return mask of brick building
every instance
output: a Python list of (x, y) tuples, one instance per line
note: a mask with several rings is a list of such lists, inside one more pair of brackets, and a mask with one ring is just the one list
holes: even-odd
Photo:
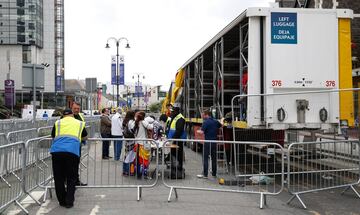
[[(354, 45), (353, 47), (352, 54), (354, 58), (355, 56), (358, 60), (353, 62), (353, 68), (359, 68), (360, 66), (360, 18), (354, 18), (352, 21), (352, 41)], [(315, 0), (276, 0), (276, 2), (279, 2), (280, 7), (299, 7), (299, 3), (301, 4), (300, 8), (301, 7), (315, 8)], [(360, 1), (358, 0), (337, 0), (338, 4), (337, 8), (342, 8), (351, 9), (353, 10), (355, 14), (360, 14)], [(323, 2), (322, 7), (325, 8), (332, 8), (334, 0), (322, 0)]]

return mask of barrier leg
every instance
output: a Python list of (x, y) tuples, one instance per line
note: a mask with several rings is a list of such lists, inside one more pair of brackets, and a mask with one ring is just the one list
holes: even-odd
[(346, 187), (345, 190), (340, 194), (342, 195), (347, 191), (351, 188), (350, 187)]
[(32, 200), (33, 199), (40, 207), (41, 205), (41, 203), (36, 199), (34, 199), (36, 198), (32, 196), (29, 192), (25, 192), (25, 194), (29, 196), (29, 198), (30, 196)]
[(44, 192), (43, 199), (44, 204), (45, 202), (47, 197), (48, 189), (49, 191), (48, 187), (46, 187)]
[(358, 192), (353, 186), (352, 184), (351, 187), (351, 188), (360, 199), (360, 194)]
[(299, 201), (305, 210), (306, 209), (308, 208), (306, 206), (298, 194), (294, 194), (288, 201), (287, 204), (291, 204), (289, 203), (296, 197)]
[(20, 210), (24, 211), (24, 213), (29, 214), (29, 213), (18, 201), (18, 200), (15, 201), (16, 205), (17, 205), (22, 209)]
[(348, 190), (351, 188), (358, 197), (360, 198), (360, 194), (359, 193), (353, 186), (354, 185), (352, 185), (348, 187), (340, 194), (342, 195)]
[(140, 200), (142, 196), (142, 189), (139, 185), (138, 187), (137, 191), (138, 189), (137, 195), (138, 193), (137, 197), (137, 201), (141, 201)]
[(174, 188), (175, 198), (178, 199), (178, 194), (176, 188)]
[(266, 207), (267, 203), (267, 197), (264, 193), (264, 198), (263, 196), (264, 200), (264, 204)]
[(172, 201), (171, 200), (171, 195), (174, 190), (176, 200), (178, 197), (177, 191), (176, 188), (172, 187), (171, 186), (170, 191), (168, 198), (168, 202)]
[(264, 194), (262, 193), (260, 193), (260, 209), (263, 209), (264, 201)]

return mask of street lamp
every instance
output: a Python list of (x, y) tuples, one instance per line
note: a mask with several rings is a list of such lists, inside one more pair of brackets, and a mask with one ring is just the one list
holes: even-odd
[[(136, 75), (137, 77), (137, 86), (135, 86), (135, 93), (137, 94), (138, 102), (138, 111), (140, 108), (140, 77), (142, 74), (143, 73), (135, 73), (134, 77), (133, 75), (132, 77), (134, 80)], [(143, 75), (142, 78), (145, 79), (145, 76)]]
[(119, 45), (122, 40), (126, 40), (126, 44), (125, 48), (130, 48), (129, 43), (127, 38), (123, 37), (117, 39), (114, 37), (109, 37), (107, 41), (105, 49), (106, 48), (110, 48), (109, 41), (114, 41), (116, 45), (117, 49), (116, 60), (116, 77), (117, 95), (117, 108), (119, 105), (119, 89), (118, 76), (120, 75), (119, 72)]

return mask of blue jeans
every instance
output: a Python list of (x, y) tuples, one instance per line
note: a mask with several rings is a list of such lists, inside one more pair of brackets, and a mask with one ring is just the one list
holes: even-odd
[(204, 143), (203, 148), (203, 174), (204, 176), (208, 176), (208, 159), (209, 155), (211, 156), (212, 164), (212, 175), (215, 176), (216, 176), (217, 172), (217, 144), (215, 143), (210, 143), (206, 142), (208, 143)]
[[(115, 160), (119, 160), (121, 156), (122, 146), (122, 142), (124, 141), (120, 140), (115, 140), (114, 143), (114, 158)], [(121, 138), (124, 136), (111, 136), (114, 138)]]

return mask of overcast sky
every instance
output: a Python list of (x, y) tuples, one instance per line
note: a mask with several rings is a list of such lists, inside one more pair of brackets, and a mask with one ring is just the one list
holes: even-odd
[(135, 83), (131, 76), (135, 73), (142, 73), (145, 77), (142, 83), (154, 85), (164, 85), (166, 89), (175, 76), (177, 70), (197, 51), (216, 34), (248, 7), (259, 6), (267, 6), (275, 0), (149, 0), (70, 0), (65, 2), (65, 79), (84, 79), (88, 77), (95, 77), (102, 83), (110, 82), (111, 74), (111, 55), (116, 55), (116, 45), (111, 41), (111, 49), (105, 49), (106, 40), (110, 37), (124, 37), (128, 38), (131, 48), (125, 49), (126, 41), (121, 42), (119, 53), (125, 55), (125, 80), (126, 84)]

